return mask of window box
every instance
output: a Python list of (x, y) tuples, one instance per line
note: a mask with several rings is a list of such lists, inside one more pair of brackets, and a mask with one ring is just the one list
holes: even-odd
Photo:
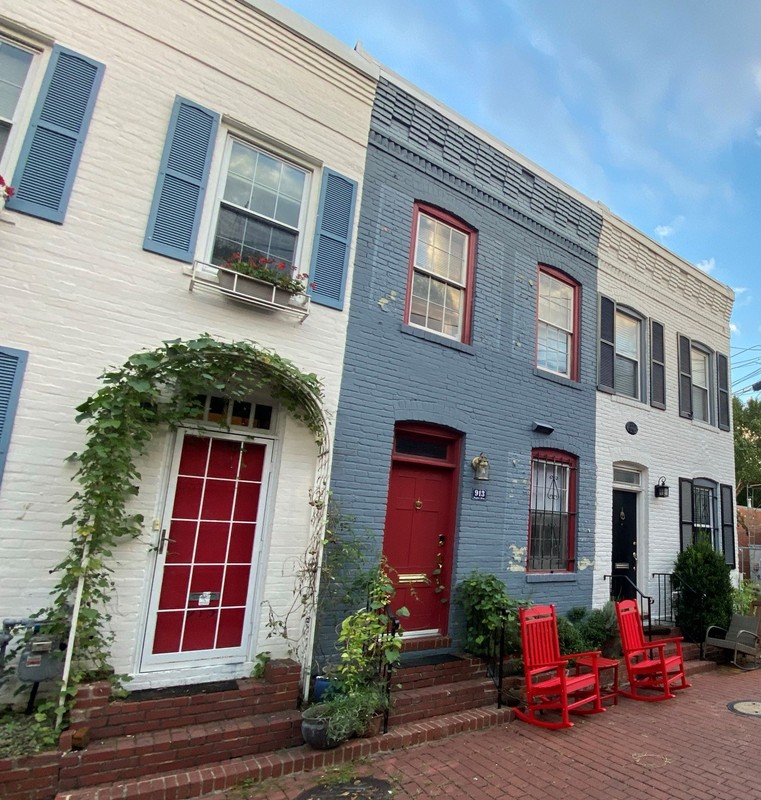
[(310, 298), (306, 293), (290, 292), (271, 283), (250, 277), (221, 266), (195, 261), (191, 275), (190, 290), (197, 288), (220, 292), (231, 299), (249, 304), (261, 310), (283, 312), (300, 317), (302, 322), (310, 313)]

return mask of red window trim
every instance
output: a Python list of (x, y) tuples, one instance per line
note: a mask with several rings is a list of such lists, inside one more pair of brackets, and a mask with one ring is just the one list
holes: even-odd
[[(533, 449), (531, 453), (531, 466), (529, 484), (529, 506), (526, 561), (526, 572), (530, 574), (565, 574), (574, 572), (576, 560), (575, 555), (576, 529), (578, 510), (578, 496), (577, 492), (578, 480), (578, 457), (565, 451), (549, 449)], [(530, 569), (531, 537), (531, 488), (533, 484), (533, 465), (535, 460), (544, 460), (569, 466), (569, 475), (568, 498), (569, 504), (568, 549), (567, 564), (566, 569), (550, 570), (534, 570)]]
[(544, 273), (564, 283), (573, 289), (572, 346), (570, 353), (571, 366), (569, 379), (578, 383), (579, 379), (580, 317), (580, 283), (562, 271), (547, 264), (539, 263), (537, 267), (537, 274), (535, 320), (535, 342), (534, 365), (541, 369), (537, 366), (538, 356), (538, 334), (539, 278), (540, 274)]
[[(412, 285), (414, 270), (414, 256), (418, 226), (418, 220), (421, 213), (438, 220), (460, 231), (468, 236), (468, 255), (466, 271), (465, 293), (461, 336), (458, 341), (441, 333), (442, 338), (467, 344), (471, 344), (472, 328), (472, 315), (475, 278), (475, 261), (476, 255), (477, 231), (463, 220), (444, 210), (416, 200), (413, 210), (412, 225), (408, 258), (408, 269), (406, 297), (404, 311), (404, 320), (406, 324), (410, 324), (410, 312)], [(439, 333), (426, 328), (420, 328), (434, 335)]]

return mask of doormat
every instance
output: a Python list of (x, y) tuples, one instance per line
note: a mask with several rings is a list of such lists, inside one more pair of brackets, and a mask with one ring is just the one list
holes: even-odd
[(734, 701), (728, 704), (727, 708), (731, 711), (738, 714), (748, 716), (761, 717), (761, 701), (747, 700), (740, 701)]
[(294, 800), (388, 800), (393, 794), (391, 785), (388, 781), (369, 777), (365, 778), (358, 778), (333, 784), (328, 786), (316, 786), (306, 790), (297, 796)]

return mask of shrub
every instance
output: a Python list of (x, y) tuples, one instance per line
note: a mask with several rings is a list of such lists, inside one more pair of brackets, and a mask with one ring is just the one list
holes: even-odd
[(565, 617), (557, 617), (557, 626), (560, 651), (563, 655), (587, 651), (586, 645), (580, 629)]
[(732, 600), (733, 612), (738, 614), (747, 615), (752, 614), (752, 602), (759, 598), (758, 587), (750, 580), (745, 579), (740, 582), (739, 587), (733, 588), (732, 595)]
[(502, 581), (493, 574), (486, 574), (476, 570), (457, 585), (455, 592), (455, 601), (465, 612), (466, 631), (465, 650), (476, 655), (488, 655), (492, 638), (502, 625), (506, 625), (508, 651), (520, 649), (517, 619), (517, 613), (520, 603), (509, 596)]
[(703, 642), (708, 626), (715, 625), (727, 628), (731, 617), (733, 591), (729, 575), (729, 568), (726, 564), (722, 555), (716, 552), (707, 539), (700, 539), (697, 543), (685, 548), (676, 559), (674, 570), (674, 587), (677, 591), (674, 600), (674, 609), (676, 623), (688, 641)]

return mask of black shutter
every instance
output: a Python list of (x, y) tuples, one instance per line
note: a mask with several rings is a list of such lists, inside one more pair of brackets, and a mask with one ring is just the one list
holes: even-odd
[(679, 478), (680, 525), (680, 545), (682, 551), (693, 543), (693, 484), (691, 480)]
[(732, 487), (723, 483), (720, 487), (721, 497), (721, 517), (722, 545), (726, 564), (732, 567), (735, 567), (735, 518), (733, 506), (734, 494)]
[(689, 338), (679, 335), (678, 340), (679, 366), (679, 412), (680, 416), (692, 419), (693, 414), (692, 401), (691, 360), (691, 342)]
[(664, 325), (651, 319), (650, 327), (651, 331), (650, 366), (650, 402), (651, 406), (662, 409), (666, 409), (665, 366)]
[(718, 425), (721, 430), (730, 431), (730, 405), (729, 394), (728, 357), (722, 354), (717, 354), (717, 376), (718, 398)]
[(599, 340), (598, 389), (613, 393), (615, 389), (614, 377), (615, 373), (615, 301), (601, 295), (599, 313)]

